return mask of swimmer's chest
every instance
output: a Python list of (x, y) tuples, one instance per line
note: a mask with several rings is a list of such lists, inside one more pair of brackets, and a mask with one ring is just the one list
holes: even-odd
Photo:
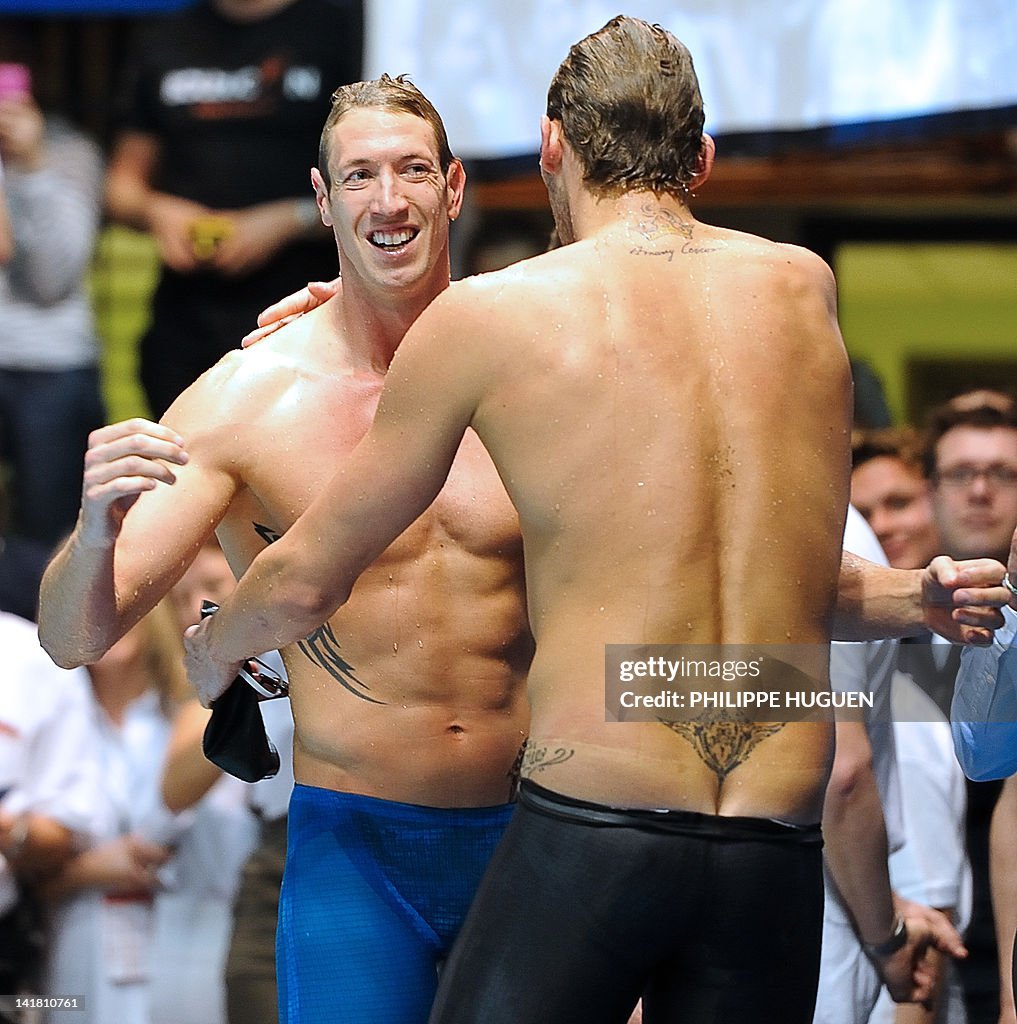
[[(254, 555), (268, 537), (281, 535), (302, 514), (348, 457), (370, 425), (375, 402), (366, 400), (340, 418), (333, 415), (310, 415), (327, 411), (307, 407), (303, 416), (262, 431), (244, 455), (239, 474), (245, 485), (232, 503), (219, 533)], [(521, 549), (517, 516), (486, 450), (471, 429), (465, 436), (447, 480), (435, 501), (386, 554), (406, 557), (400, 548), (440, 550), (446, 543), (476, 554), (501, 552), (504, 557), (517, 558)], [(319, 426), (308, 427), (313, 418)]]

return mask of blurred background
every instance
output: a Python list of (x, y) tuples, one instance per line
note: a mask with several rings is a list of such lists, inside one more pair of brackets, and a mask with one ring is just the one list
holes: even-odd
[[(693, 52), (719, 157), (714, 175), (692, 204), (701, 219), (808, 246), (832, 263), (839, 279), (842, 327), (863, 388), (871, 388), (885, 399), (884, 419), (918, 422), (928, 407), (968, 387), (1017, 385), (1017, 8), (1013, 0), (717, 0), (704, 3), (659, 0), (624, 4), (625, 12), (659, 22), (679, 35)], [(471, 178), (470, 211), (456, 227), (455, 275), (499, 264), (539, 244), (551, 222), (535, 161), (546, 82), (571, 43), (618, 12), (619, 3), (594, 0), (364, 0), (363, 76), (408, 72), (444, 115), (453, 147), (466, 160)], [(62, 114), (108, 150), (115, 130), (114, 103), (131, 33), (138, 24), (190, 6), (177, 0), (0, 0), (0, 37), (28, 41), (35, 97), (44, 111)], [(144, 411), (145, 400), (136, 381), (136, 347), (159, 266), (149, 236), (122, 226), (102, 224), (89, 281), (102, 343), (102, 379), (109, 420)]]

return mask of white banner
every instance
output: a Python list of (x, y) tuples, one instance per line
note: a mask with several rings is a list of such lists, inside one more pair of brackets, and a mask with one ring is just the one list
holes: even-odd
[[(669, 0), (630, 0), (623, 12), (665, 25), (687, 44), (693, 55), (706, 105), (707, 129), (716, 133), (798, 129), (1017, 104), (1017, 0), (708, 0), (698, 3)], [(619, 13), (617, 0), (367, 0), (366, 76), (408, 73), (443, 114), (454, 149), (465, 157), (500, 157), (537, 152), (539, 123), (550, 78), (571, 44)]]

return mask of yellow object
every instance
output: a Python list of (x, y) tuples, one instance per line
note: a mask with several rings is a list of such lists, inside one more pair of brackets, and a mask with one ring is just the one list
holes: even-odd
[(214, 215), (197, 219), (191, 223), (190, 233), (195, 257), (200, 260), (207, 260), (213, 257), (219, 244), (231, 235), (234, 229), (233, 221), (228, 218)]

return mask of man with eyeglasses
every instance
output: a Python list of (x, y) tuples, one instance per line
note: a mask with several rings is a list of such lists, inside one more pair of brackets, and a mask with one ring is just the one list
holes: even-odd
[(941, 537), (943, 550), (954, 558), (991, 557), (1006, 562), (1014, 529), (1017, 524), (1017, 406), (1003, 393), (982, 391), (953, 399), (933, 412), (925, 465), (933, 487), (933, 512)]
[[(1012, 397), (1000, 391), (981, 389), (958, 395), (931, 411), (924, 464), (931, 486), (933, 514), (941, 538), (941, 550), (955, 558), (990, 557), (1006, 564), (1017, 519), (1017, 405)], [(1012, 852), (1003, 865), (989, 849), (1003, 804), (998, 804), (999, 786), (994, 782), (972, 782), (968, 787), (967, 842), (974, 882), (972, 921), (965, 936), (970, 956), (959, 968), (971, 1024), (996, 1024), (998, 1016), (999, 960), (1008, 962), (1013, 929), (1000, 931), (997, 885), (999, 877), (1013, 875)], [(931, 644), (904, 642), (901, 665), (952, 720), (956, 739), (959, 729), (976, 729), (999, 712), (983, 712), (969, 704), (973, 681), (994, 670), (1013, 633), (1013, 619), (1009, 619), (984, 657), (963, 662), (962, 652), (933, 636)], [(968, 774), (983, 781), (1002, 776), (970, 764), (963, 741), (957, 751)], [(987, 730), (998, 737), (997, 726), (990, 724)], [(990, 855), (995, 879), (990, 883)], [(980, 756), (991, 756), (984, 747)]]

